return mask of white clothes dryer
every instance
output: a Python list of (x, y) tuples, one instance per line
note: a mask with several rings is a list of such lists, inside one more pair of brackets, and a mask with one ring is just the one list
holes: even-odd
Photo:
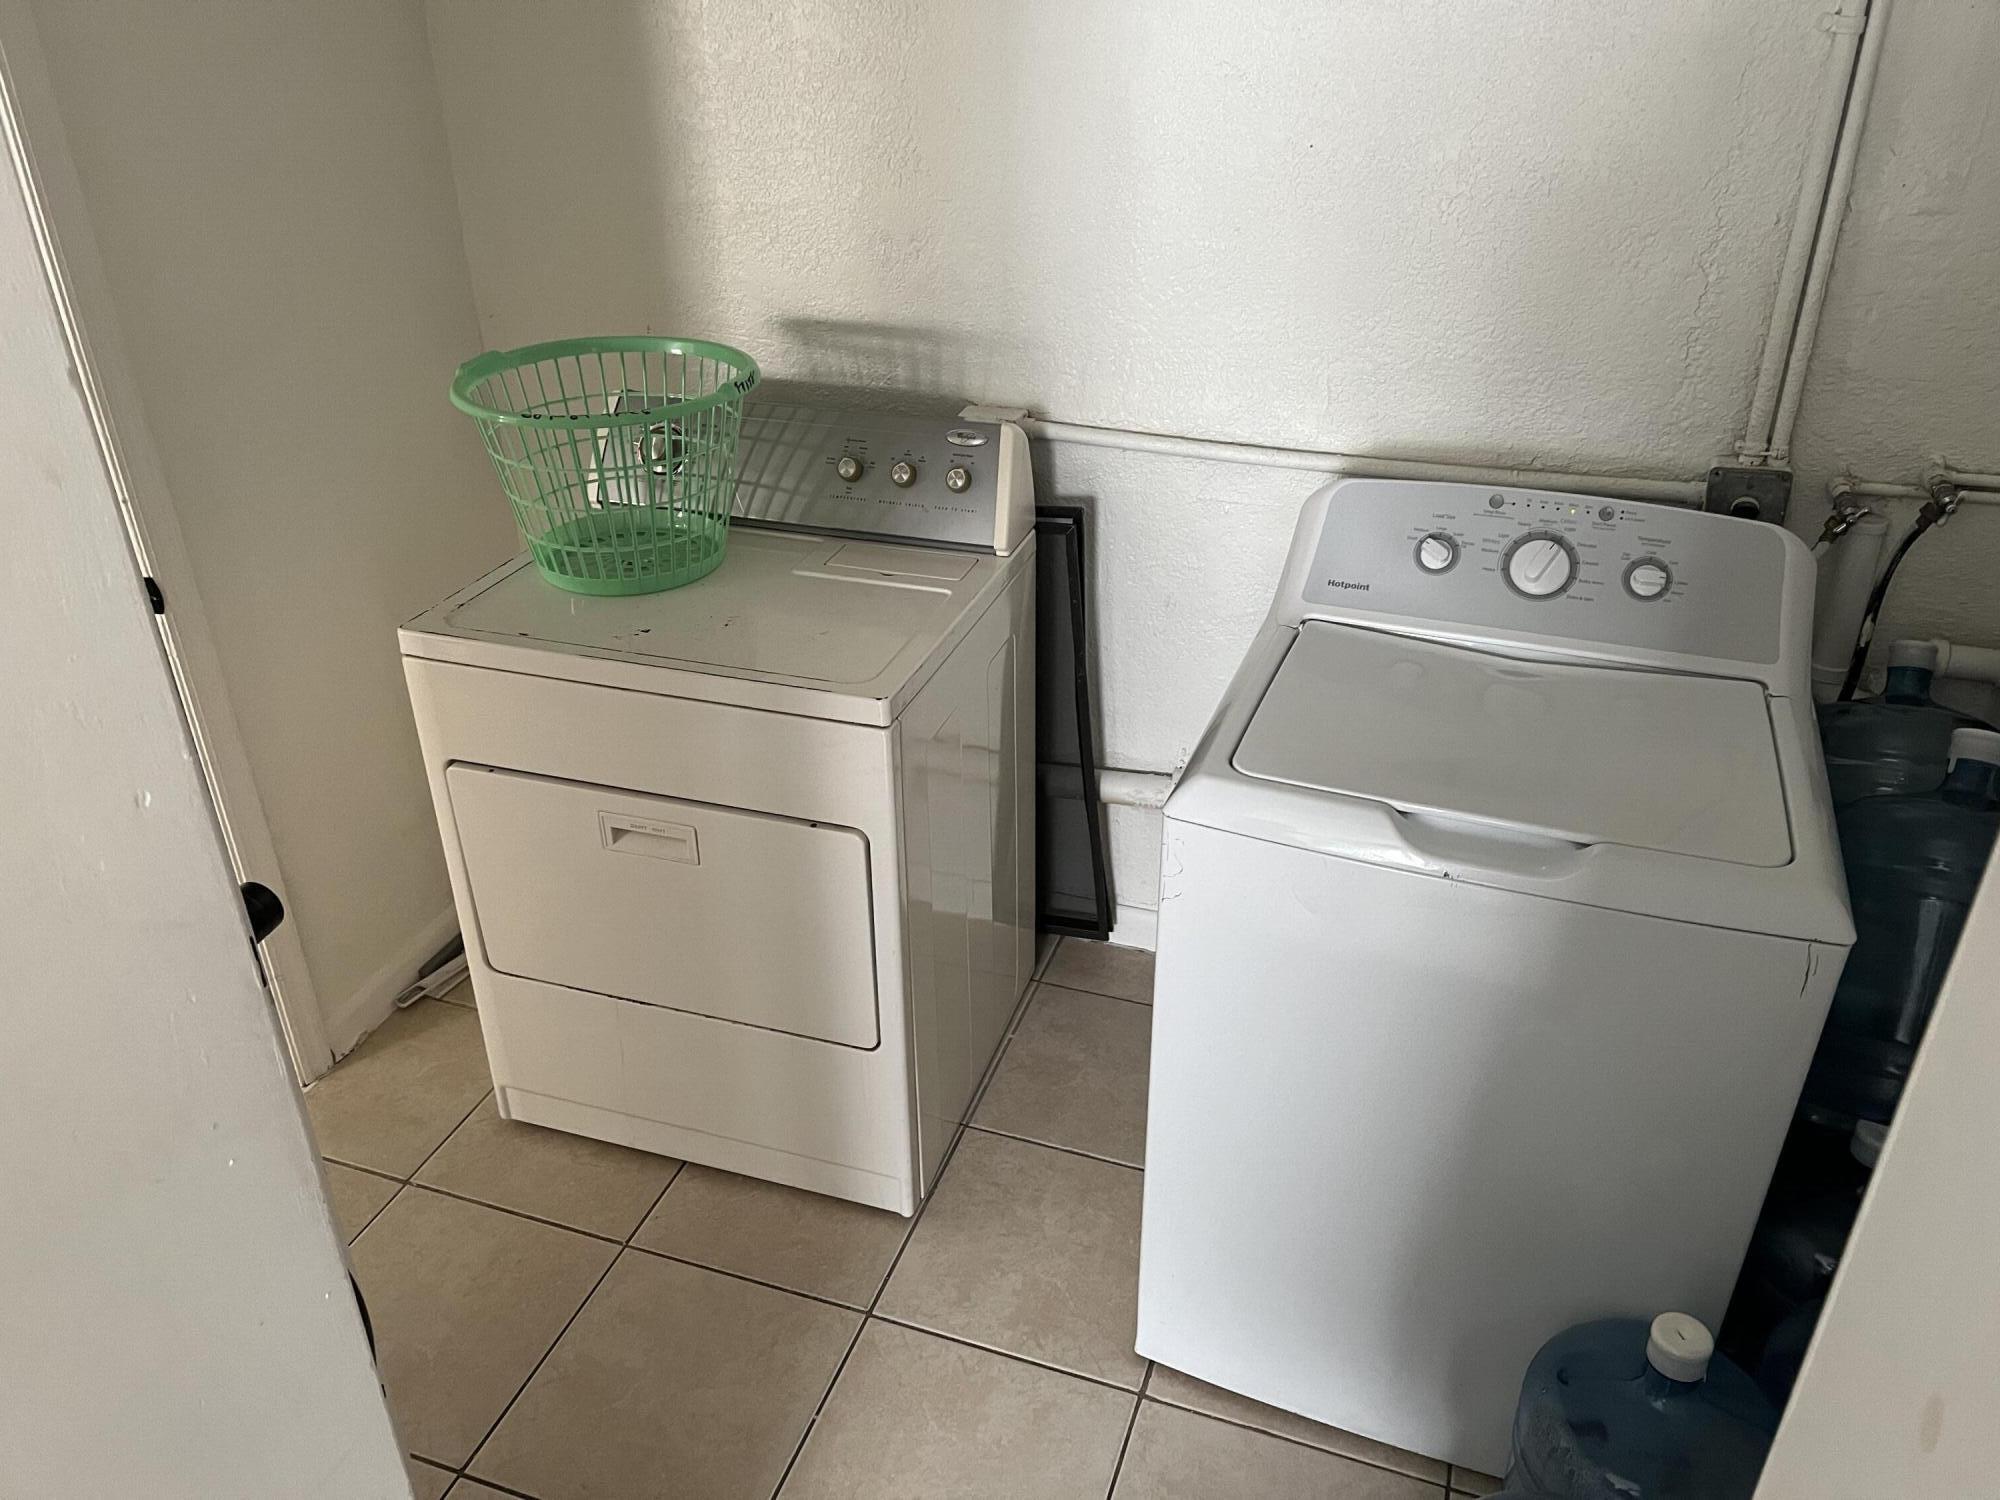
[(706, 579), (669, 592), (620, 599), (576, 596), (545, 583), (525, 556), (484, 577), (403, 627), (400, 644), (502, 1115), (912, 1214), (926, 1191), (1031, 975), (1034, 939), (1033, 494), (1027, 443), (1018, 426), (970, 420), (929, 421), (761, 404), (746, 411), (735, 516), (724, 564)]
[(1166, 807), (1138, 1325), (1139, 1352), (1205, 1381), (1376, 1439), (1480, 1470), (1503, 1471), (1521, 1373), (1543, 1340), (1576, 1321), (1679, 1310), (1719, 1323), (1852, 935), (1807, 685), (1813, 568), (1805, 546), (1777, 527), (1664, 507), (1535, 491), (1354, 479), (1329, 484), (1306, 504), (1271, 612)]

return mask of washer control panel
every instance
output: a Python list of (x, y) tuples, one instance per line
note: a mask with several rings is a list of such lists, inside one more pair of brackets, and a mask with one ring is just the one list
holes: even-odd
[(1000, 424), (953, 419), (927, 419), (753, 401), (745, 407), (740, 441), (734, 519), (745, 522), (824, 532), (848, 533), (994, 550), (1002, 431)]
[(1539, 491), (1383, 480), (1348, 480), (1332, 491), (1304, 587), (1305, 603), (1419, 621), (1504, 629), (1520, 633), (1757, 663), (1777, 661), (1786, 561), (1784, 538), (1767, 525), (1670, 506)]

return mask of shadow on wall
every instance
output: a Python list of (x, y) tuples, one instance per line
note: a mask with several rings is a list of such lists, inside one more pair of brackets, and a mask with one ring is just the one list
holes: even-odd
[(856, 389), (867, 391), (866, 405), (918, 415), (951, 416), (968, 403), (1006, 404), (984, 386), (994, 370), (1008, 362), (995, 354), (994, 340), (931, 326), (786, 316), (778, 321), (783, 372), (773, 382), (794, 397), (817, 392), (826, 399), (853, 401)]
[[(594, 333), (631, 332), (721, 339), (752, 354), (772, 389), (790, 398), (849, 400), (865, 389), (869, 405), (927, 415), (1023, 397), (1009, 372), (1035, 363), (1010, 277), (993, 275), (993, 260), (1019, 254), (1002, 231), (964, 239), (911, 218), (933, 195), (922, 185), (927, 152), (946, 146), (911, 137), (925, 107), (905, 95), (886, 107), (880, 89), (802, 87), (810, 74), (852, 79), (909, 62), (855, 55), (876, 45), (880, 20), (820, 28), (807, 16), (792, 59), (802, 75), (787, 82), (756, 22), (725, 7), (607, 3), (584, 14), (506, 5), (500, 31), (485, 6), (434, 0), (428, 15), (485, 343), (493, 348)], [(587, 120), (564, 150), (492, 126), (510, 113), (497, 100), (539, 100), (562, 79), (589, 79)], [(879, 141), (878, 172), (859, 188), (828, 180), (858, 138)], [(981, 189), (996, 225), (1018, 222), (1023, 188), (1002, 172), (988, 175)], [(968, 277), (980, 284), (958, 327), (901, 318), (900, 311), (958, 299)], [(779, 89), (782, 106), (747, 109), (747, 88)], [(985, 130), (985, 149), (1006, 149)], [(832, 316), (852, 309), (889, 316)], [(852, 69), (827, 62), (847, 54)]]

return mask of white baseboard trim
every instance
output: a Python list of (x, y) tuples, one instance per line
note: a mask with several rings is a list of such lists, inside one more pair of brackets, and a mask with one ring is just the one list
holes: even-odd
[(341, 1002), (324, 1006), (323, 1019), (326, 1037), (336, 1060), (347, 1053), (394, 1011), (396, 998), (414, 982), (419, 966), (448, 942), (458, 929), (456, 907), (448, 906), (398, 948), (389, 960)]
[(1107, 940), (1112, 944), (1151, 951), (1157, 948), (1158, 909), (1118, 903), (1114, 913), (1114, 924)]

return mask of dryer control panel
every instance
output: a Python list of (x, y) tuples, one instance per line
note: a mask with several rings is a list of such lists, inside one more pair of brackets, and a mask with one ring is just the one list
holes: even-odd
[(1333, 488), (1302, 588), (1305, 602), (1420, 622), (1502, 630), (1631, 648), (1768, 664), (1778, 659), (1786, 566), (1786, 537), (1769, 525), (1669, 506), (1543, 491), (1355, 478)]
[(750, 524), (968, 548), (1008, 555), (1033, 524), (1032, 478), (1025, 436), (1012, 424), (932, 418), (751, 399), (744, 408), (733, 519)]

